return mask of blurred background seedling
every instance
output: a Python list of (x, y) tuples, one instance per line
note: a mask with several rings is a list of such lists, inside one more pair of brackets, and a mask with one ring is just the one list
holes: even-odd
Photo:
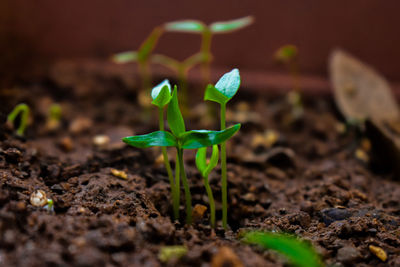
[(149, 92), (152, 86), (152, 81), (150, 67), (150, 58), (152, 53), (160, 38), (164, 31), (162, 27), (156, 27), (141, 45), (137, 51), (129, 51), (120, 53), (113, 55), (112, 60), (116, 63), (122, 64), (132, 62), (137, 62), (140, 76), (142, 81), (141, 90), (139, 91), (138, 98), (139, 103), (144, 107), (149, 107), (151, 104), (151, 100)]
[(30, 109), (28, 105), (24, 103), (21, 103), (16, 106), (8, 116), (7, 119), (7, 123), (13, 127), (18, 116), (19, 114), (20, 116), (19, 126), (17, 127), (16, 134), (19, 136), (24, 136), (25, 131), (28, 123), (28, 118), (30, 113)]
[(46, 129), (50, 131), (54, 131), (58, 129), (61, 125), (62, 111), (62, 109), (60, 105), (56, 103), (53, 103), (49, 108), (48, 115), (47, 113)]

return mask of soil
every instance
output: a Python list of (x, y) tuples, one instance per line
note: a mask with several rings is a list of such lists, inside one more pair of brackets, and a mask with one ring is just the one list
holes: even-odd
[[(184, 225), (184, 200), (181, 201), (181, 221), (173, 223), (168, 177), (159, 159), (160, 151), (156, 149), (138, 149), (124, 145), (119, 139), (124, 136), (145, 133), (157, 129), (157, 119), (150, 113), (145, 114), (136, 103), (137, 95), (128, 81), (118, 76), (108, 77), (77, 71), (73, 73), (60, 75), (49, 74), (32, 82), (21, 82), (13, 89), (1, 91), (3, 99), (0, 138), (0, 260), (1, 266), (276, 266), (288, 264), (275, 253), (241, 243), (240, 236), (245, 230), (256, 229), (290, 232), (311, 241), (328, 266), (400, 266), (400, 184), (391, 171), (381, 164), (374, 164), (374, 155), (365, 136), (352, 128), (345, 130), (331, 97), (305, 97), (304, 117), (288, 123), (289, 108), (284, 95), (253, 95), (243, 89), (229, 106), (231, 122), (243, 122), (242, 129), (228, 144), (229, 214), (230, 230), (224, 231), (220, 226), (213, 230), (209, 226), (208, 210), (192, 226)], [(32, 109), (32, 121), (24, 138), (17, 137), (5, 122), (7, 113), (19, 102), (26, 102)], [(186, 169), (193, 198), (193, 204), (208, 206), (205, 189), (194, 163), (194, 151), (187, 151), (185, 158)], [(53, 101), (62, 104), (63, 114), (60, 128), (52, 132), (46, 125), (46, 110)], [(159, 249), (167, 245), (185, 245), (189, 252), (181, 258), (162, 263), (158, 257)], [(31, 205), (30, 194), (39, 189), (54, 201), (54, 212)], [(219, 168), (210, 174), (210, 183), (216, 199), (217, 217), (220, 225), (221, 214)], [(192, 109), (194, 115), (187, 128), (202, 128), (201, 112), (205, 107), (200, 105)], [(388, 254), (385, 263), (369, 250), (370, 244), (381, 248)], [(93, 137), (106, 134), (110, 142), (100, 145), (93, 144)], [(265, 135), (267, 130), (274, 130), (278, 138), (276, 142), (269, 142)], [(112, 168), (127, 173), (127, 178), (123, 179), (112, 174)], [(218, 129), (216, 120), (213, 129)]]

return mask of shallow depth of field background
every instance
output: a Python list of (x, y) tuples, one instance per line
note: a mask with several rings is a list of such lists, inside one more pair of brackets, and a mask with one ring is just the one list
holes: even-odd
[[(106, 0), (66, 1), (42, 0), (34, 1), (12, 0), (1, 0), (0, 5), (0, 35), (2, 54), (0, 63), (3, 67), (7, 64), (22, 64), (32, 58), (44, 61), (57, 58), (84, 58), (91, 57), (106, 58), (112, 53), (137, 48), (153, 27), (169, 21), (184, 19), (198, 19), (207, 22), (233, 19), (252, 14), (257, 21), (250, 27), (235, 33), (215, 37), (212, 49), (215, 55), (214, 66), (229, 67), (235, 66), (250, 71), (283, 71), (273, 64), (272, 53), (283, 44), (292, 43), (298, 46), (300, 51), (300, 63), (302, 72), (318, 75), (325, 75), (328, 56), (332, 48), (341, 47), (373, 66), (392, 81), (399, 81), (400, 37), (398, 27), (400, 23), (400, 2), (395, 0), (381, 1), (372, 0), (334, 1), (304, 0), (258, 1), (229, 0), (175, 1), (149, 0), (145, 1), (123, 0), (110, 1)], [(173, 33), (167, 33), (161, 39), (155, 50), (180, 59), (185, 58), (198, 50), (200, 37), (196, 35)]]

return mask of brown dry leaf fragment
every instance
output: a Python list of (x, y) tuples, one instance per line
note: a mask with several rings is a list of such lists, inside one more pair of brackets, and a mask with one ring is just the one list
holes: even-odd
[(128, 177), (126, 173), (126, 172), (115, 169), (111, 169), (110, 171), (112, 175), (114, 175), (116, 177), (126, 180)]
[(334, 90), (335, 100), (340, 110), (348, 120), (362, 120), (367, 119), (386, 120), (390, 121), (394, 119), (400, 118), (400, 114), (397, 104), (387, 81), (369, 66), (356, 59), (350, 55), (340, 50), (336, 50), (331, 54), (330, 63), (330, 75)]
[(384, 262), (387, 260), (387, 255), (385, 251), (381, 248), (373, 245), (369, 245), (369, 249), (371, 252), (372, 253), (376, 256), (381, 260)]
[(236, 254), (233, 252), (231, 248), (227, 247), (220, 247), (218, 251), (213, 257), (211, 262), (211, 266), (214, 267), (221, 267), (225, 266), (238, 267), (243, 267), (243, 264)]

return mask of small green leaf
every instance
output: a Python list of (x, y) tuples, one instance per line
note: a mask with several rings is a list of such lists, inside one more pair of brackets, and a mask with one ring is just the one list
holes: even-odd
[(229, 98), (220, 92), (211, 84), (209, 84), (206, 89), (204, 99), (205, 100), (213, 101), (218, 103), (223, 104), (227, 103), (229, 100)]
[(216, 22), (212, 23), (209, 27), (212, 33), (226, 33), (241, 29), (252, 24), (254, 20), (252, 16), (248, 16), (246, 17), (245, 17), (233, 20), (221, 22)]
[(229, 99), (230, 99), (235, 95), (238, 90), (240, 86), (241, 81), (240, 77), (239, 70), (235, 68), (231, 71), (223, 75), (215, 85), (215, 88), (221, 93)]
[(167, 23), (165, 25), (165, 29), (168, 31), (187, 32), (190, 33), (199, 33), (203, 32), (206, 28), (206, 27), (202, 22), (194, 20), (184, 20), (182, 21), (178, 21)]
[(138, 60), (140, 61), (144, 61), (148, 58), (155, 47), (156, 44), (163, 32), (163, 29), (160, 27), (156, 27), (147, 38), (141, 45), (138, 51)]
[(281, 62), (288, 62), (292, 60), (297, 57), (298, 51), (296, 46), (292, 45), (285, 45), (278, 49), (275, 54), (275, 59)]
[(138, 53), (135, 51), (126, 51), (128, 52), (123, 52), (116, 54), (112, 56), (112, 60), (114, 63), (118, 63), (120, 64), (125, 63), (134, 62), (138, 60)]
[(144, 148), (156, 146), (169, 147), (176, 147), (177, 145), (177, 141), (175, 137), (170, 133), (166, 131), (156, 131), (151, 133), (143, 135), (139, 135), (127, 137), (122, 138), (123, 142), (127, 143), (129, 145), (140, 148)]
[(166, 263), (171, 260), (174, 259), (176, 260), (182, 257), (186, 254), (187, 254), (188, 249), (184, 246), (178, 245), (174, 246), (165, 246), (161, 248), (159, 252), (158, 257), (161, 262)]
[(168, 106), (167, 113), (167, 120), (170, 128), (172, 132), (175, 136), (178, 136), (185, 132), (185, 126), (183, 118), (179, 107), (178, 98), (177, 94), (178, 92), (176, 85), (175, 84), (174, 90), (172, 94), (172, 98)]
[(266, 249), (270, 249), (274, 250), (283, 255), (290, 260), (293, 265), (301, 267), (321, 267), (323, 266), (318, 255), (315, 251), (312, 246), (305, 242), (296, 238), (296, 237), (285, 234), (264, 232), (255, 231), (247, 233), (244, 237), (243, 241), (250, 244), (256, 244), (261, 246)]
[(217, 166), (219, 158), (219, 152), (218, 145), (213, 145), (212, 150), (212, 154), (208, 165), (207, 162), (206, 156), (207, 148), (208, 147), (205, 147), (199, 148), (196, 154), (196, 158), (195, 162), (198, 169), (202, 175), (204, 177), (208, 177), (209, 173)]
[(153, 98), (152, 104), (157, 106), (161, 108), (168, 104), (172, 98), (171, 93), (171, 86), (168, 80), (169, 79), (166, 79), (152, 89), (151, 94), (152, 100)]
[(233, 136), (240, 128), (241, 124), (237, 124), (233, 126), (221, 131), (201, 130), (194, 130), (183, 133), (179, 138), (181, 141), (181, 148), (186, 149), (197, 149), (202, 147), (206, 147), (223, 143)]

